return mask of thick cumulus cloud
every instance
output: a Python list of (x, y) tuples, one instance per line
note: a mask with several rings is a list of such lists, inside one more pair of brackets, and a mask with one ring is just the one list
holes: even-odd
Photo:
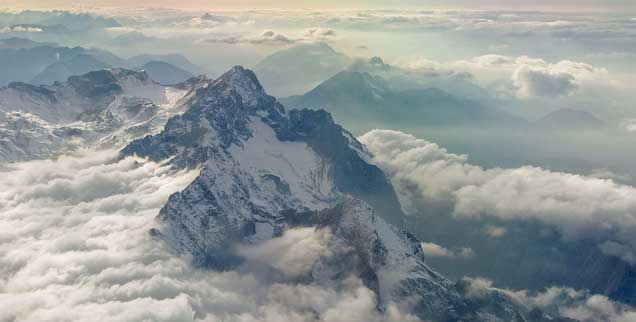
[(516, 57), (492, 54), (488, 54), (467, 59), (446, 63), (435, 62), (424, 58), (408, 62), (398, 62), (401, 66), (411, 69), (455, 70), (468, 72), (484, 83), (494, 82), (504, 80), (509, 80), (511, 93), (522, 99), (538, 97), (557, 97), (570, 95), (581, 88), (612, 87), (621, 87), (620, 82), (611, 79), (608, 70), (585, 63), (568, 60), (563, 60), (553, 63), (548, 62), (544, 59), (521, 56)]
[[(251, 273), (247, 269), (223, 272), (202, 271), (191, 266), (188, 259), (177, 256), (147, 232), (158, 224), (154, 219), (169, 195), (187, 186), (197, 176), (197, 171), (176, 171), (167, 166), (135, 158), (128, 158), (118, 161), (115, 151), (90, 152), (74, 156), (64, 156), (55, 161), (37, 161), (4, 165), (0, 169), (0, 307), (0, 321), (303, 321), (347, 322), (356, 321), (417, 321), (412, 316), (403, 314), (396, 306), (391, 305), (382, 313), (378, 313), (376, 295), (356, 278), (350, 278), (331, 286), (295, 283), (295, 274), (304, 270), (315, 258), (298, 247), (308, 247), (328, 257), (324, 242), (330, 235), (329, 231), (309, 229), (292, 230), (278, 240), (243, 250), (249, 263), (254, 262), (288, 272), (291, 278), (272, 281)], [(271, 261), (258, 251), (263, 251), (282, 261)]]
[(486, 298), (498, 293), (505, 295), (530, 309), (539, 308), (556, 316), (566, 317), (583, 322), (604, 322), (608, 321), (617, 322), (623, 322), (634, 321), (636, 318), (636, 308), (617, 302), (613, 301), (606, 297), (601, 295), (591, 294), (585, 291), (580, 291), (569, 288), (551, 287), (542, 292), (531, 294), (527, 291), (523, 291), (504, 289), (494, 287), (492, 281), (480, 278), (464, 278), (462, 282), (466, 287), (465, 293), (468, 297), (477, 299)]
[(552, 96), (556, 97), (561, 96), (568, 95), (576, 89), (575, 78), (573, 75), (566, 73), (555, 73), (545, 69), (533, 69), (527, 66), (523, 66), (515, 71), (512, 77), (514, 84), (518, 89), (518, 95), (521, 97), (544, 96)]
[(517, 90), (517, 95), (523, 98), (538, 96), (558, 97), (571, 94), (578, 88), (579, 84), (586, 82), (597, 82), (605, 80), (608, 73), (607, 70), (584, 63), (565, 60), (552, 64), (540, 59), (532, 59), (522, 56), (515, 60), (517, 66), (512, 75), (512, 81)]
[[(636, 245), (636, 187), (617, 184), (611, 180), (550, 171), (530, 166), (511, 169), (494, 168), (487, 169), (467, 163), (466, 156), (452, 154), (435, 144), (398, 131), (374, 130), (359, 138), (374, 156), (372, 160), (390, 176), (407, 212), (415, 212), (419, 204), (448, 203), (454, 215), (461, 218), (495, 217), (501, 220), (538, 220), (559, 229), (564, 238), (572, 240), (581, 239), (599, 240), (599, 249), (607, 254), (625, 259), (634, 259), (632, 251)], [(503, 235), (505, 231), (491, 229), (488, 233), (492, 236)]]

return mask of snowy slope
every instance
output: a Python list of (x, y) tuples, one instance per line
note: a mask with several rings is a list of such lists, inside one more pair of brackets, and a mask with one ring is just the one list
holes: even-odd
[(183, 111), (182, 99), (196, 86), (196, 82), (176, 87), (161, 86), (152, 82), (145, 73), (118, 69), (91, 72), (80, 76), (71, 76), (66, 83), (56, 83), (50, 86), (35, 86), (23, 83), (13, 83), (6, 87), (0, 89), (0, 161), (12, 161), (45, 158), (71, 149), (105, 146), (120, 146), (138, 137), (161, 130), (168, 118)]

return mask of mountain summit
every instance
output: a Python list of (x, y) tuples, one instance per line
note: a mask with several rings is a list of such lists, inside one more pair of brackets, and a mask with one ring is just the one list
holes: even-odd
[[(326, 111), (286, 110), (273, 97), (266, 94), (253, 72), (237, 66), (215, 80), (203, 80), (186, 102), (187, 111), (169, 120), (162, 132), (134, 141), (121, 152), (122, 156), (137, 155), (158, 161), (165, 160), (177, 168), (200, 168), (200, 174), (188, 187), (170, 197), (158, 216), (161, 227), (150, 233), (174, 248), (178, 253), (192, 257), (195, 264), (208, 269), (227, 270), (239, 267), (246, 259), (238, 249), (267, 243), (283, 236), (291, 230), (310, 227), (318, 231), (325, 231), (327, 252), (294, 273), (293, 282), (327, 284), (354, 276), (377, 294), (379, 311), (393, 303), (408, 306), (422, 319), (439, 321), (548, 321), (543, 315), (529, 310), (503, 294), (480, 302), (466, 297), (464, 288), (448, 280), (428, 267), (418, 240), (409, 233), (396, 228), (391, 224), (400, 224), (403, 214), (391, 184), (381, 170), (366, 161), (371, 157), (356, 139), (334, 122)], [(284, 275), (285, 267), (274, 265), (272, 269)]]

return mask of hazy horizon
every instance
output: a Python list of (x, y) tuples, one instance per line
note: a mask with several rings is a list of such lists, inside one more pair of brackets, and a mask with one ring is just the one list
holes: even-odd
[(636, 54), (636, 1), (408, 0), (392, 2), (377, 0), (128, 1), (0, 0), (0, 321), (209, 322), (486, 322), (636, 322)]
[(66, 9), (89, 10), (103, 8), (140, 8), (147, 7), (198, 10), (237, 10), (270, 9), (279, 10), (283, 9), (300, 10), (383, 10), (406, 9), (473, 10), (515, 11), (584, 12), (616, 12), (625, 13), (636, 12), (636, 4), (629, 0), (608, 0), (601, 2), (593, 0), (565, 0), (551, 1), (543, 0), (530, 2), (518, 0), (488, 0), (479, 2), (464, 0), (431, 0), (427, 1), (403, 0), (387, 5), (381, 0), (362, 1), (358, 0), (336, 1), (332, 0), (308, 0), (302, 1), (280, 0), (255, 0), (241, 1), (219, 0), (212, 2), (201, 0), (178, 1), (170, 0), (141, 0), (133, 3), (121, 0), (110, 0), (102, 1), (88, 0), (81, 3), (67, 0), (23, 0), (19, 3), (9, 0), (0, 0), (0, 8), (17, 10), (22, 9)]

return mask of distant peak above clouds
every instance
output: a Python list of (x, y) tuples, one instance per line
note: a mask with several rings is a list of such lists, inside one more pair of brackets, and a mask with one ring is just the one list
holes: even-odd
[(582, 130), (588, 129), (589, 130), (599, 130), (606, 126), (606, 124), (591, 113), (579, 110), (567, 108), (563, 108), (552, 112), (537, 120), (534, 124), (545, 129), (562, 130), (571, 130), (575, 129)]
[(301, 44), (275, 52), (261, 60), (254, 68), (255, 72), (262, 81), (266, 89), (277, 97), (302, 94), (314, 87), (326, 79), (334, 75), (349, 65), (352, 60), (347, 56), (334, 50), (330, 45), (324, 42), (315, 42), (317, 43)]

